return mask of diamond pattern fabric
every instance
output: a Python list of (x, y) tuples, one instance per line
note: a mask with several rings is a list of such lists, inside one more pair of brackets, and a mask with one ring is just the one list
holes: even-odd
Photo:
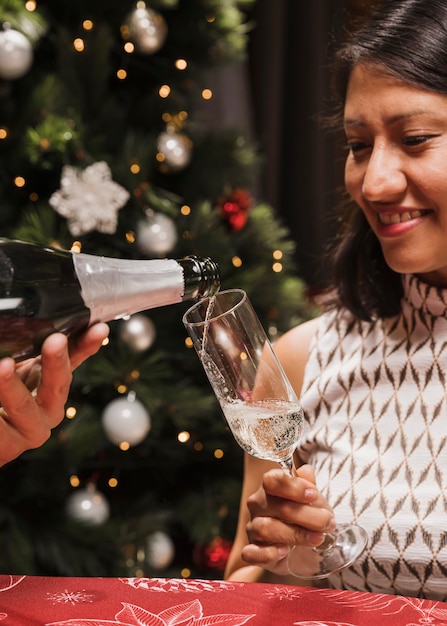
[(312, 345), (306, 369), (301, 399), (306, 417), (306, 429), (299, 452), (301, 460), (314, 466), (319, 487), (333, 507), (338, 522), (356, 522), (365, 528), (370, 536), (367, 551), (353, 567), (329, 579), (330, 586), (349, 590), (396, 594), (447, 601), (447, 412), (446, 389), (447, 363), (447, 291), (423, 283), (414, 276), (403, 276), (405, 295), (400, 316), (368, 322), (355, 320), (347, 311), (334, 311), (323, 314)]

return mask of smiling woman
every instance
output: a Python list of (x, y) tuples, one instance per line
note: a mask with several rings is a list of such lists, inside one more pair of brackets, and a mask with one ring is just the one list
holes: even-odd
[(423, 90), (394, 78), (373, 65), (359, 65), (354, 68), (349, 81), (345, 109), (345, 128), (349, 150), (345, 171), (346, 189), (361, 209), (372, 231), (380, 243), (386, 262), (396, 273), (416, 273), (430, 284), (447, 287), (447, 215), (445, 165), (447, 161), (447, 96)]
[[(297, 477), (286, 477), (267, 463), (247, 456), (238, 530), (225, 575), (231, 580), (270, 580), (284, 570), (290, 545), (314, 546), (321, 541), (333, 514), (338, 523), (352, 520), (367, 530), (370, 540), (366, 552), (353, 566), (329, 578), (330, 587), (402, 595), (446, 601), (447, 545), (447, 470), (445, 417), (447, 413), (447, 180), (447, 4), (442, 0), (396, 0), (384, 3), (336, 54), (335, 81), (349, 150), (345, 166), (347, 201), (341, 231), (332, 253), (333, 280), (322, 305), (322, 316), (286, 332), (275, 344), (276, 353), (300, 400), (305, 414), (305, 433), (297, 449)], [(316, 511), (326, 514), (318, 521)]]

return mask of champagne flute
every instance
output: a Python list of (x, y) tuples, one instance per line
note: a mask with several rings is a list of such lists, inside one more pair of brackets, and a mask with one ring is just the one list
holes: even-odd
[[(245, 292), (239, 289), (230, 289), (201, 300), (186, 311), (183, 321), (234, 437), (243, 450), (256, 457), (266, 460), (277, 461), (289, 476), (295, 476), (293, 457), (302, 432), (304, 419), (302, 407), (275, 354), (272, 346)], [(291, 548), (288, 558), (288, 568), (290, 573), (299, 578), (310, 580), (324, 578), (351, 565), (365, 549), (367, 542), (367, 535), (363, 528), (350, 524), (338, 526), (336, 531), (326, 534), (324, 542), (316, 548), (310, 546), (308, 556), (303, 560), (303, 549)]]

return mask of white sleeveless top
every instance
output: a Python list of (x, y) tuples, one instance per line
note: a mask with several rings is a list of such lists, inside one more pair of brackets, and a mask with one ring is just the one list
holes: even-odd
[(328, 579), (331, 587), (351, 590), (398, 594), (447, 602), (447, 291), (431, 287), (412, 276), (405, 276), (403, 309), (400, 316), (372, 322), (360, 322), (345, 311), (335, 311), (323, 314), (311, 346), (301, 397), (307, 423), (299, 456), (314, 466), (318, 485), (334, 509), (337, 522), (358, 522), (369, 534), (369, 544), (364, 556), (351, 568)]

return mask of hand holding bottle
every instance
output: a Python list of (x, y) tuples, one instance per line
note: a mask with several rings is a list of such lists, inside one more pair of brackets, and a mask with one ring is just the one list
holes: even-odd
[(64, 410), (72, 378), (72, 371), (89, 357), (98, 351), (109, 332), (107, 324), (100, 323), (94, 325), (72, 342), (69, 350), (67, 337), (60, 333), (51, 334), (43, 343), (41, 356), (16, 364), (12, 358), (0, 359), (0, 402), (2, 406), (0, 410), (0, 466), (12, 460), (28, 449), (39, 447), (49, 438), (52, 429), (60, 423), (64, 416)]

